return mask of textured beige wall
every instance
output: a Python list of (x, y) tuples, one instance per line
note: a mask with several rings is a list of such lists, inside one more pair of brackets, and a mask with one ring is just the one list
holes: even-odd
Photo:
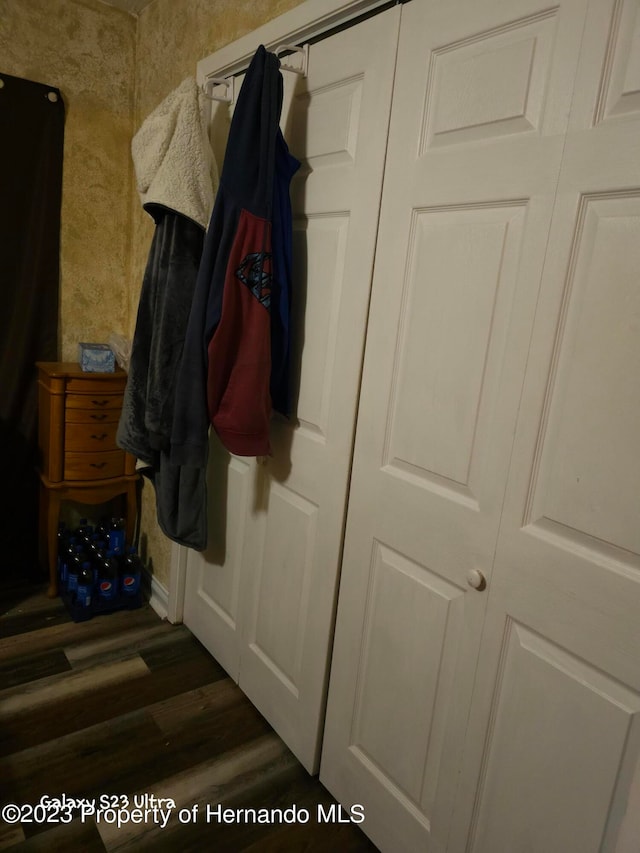
[(136, 19), (97, 0), (0, 0), (0, 71), (60, 88), (66, 109), (61, 238), (60, 355), (63, 360), (76, 360), (78, 341), (105, 341), (111, 331), (126, 332), (128, 323), (128, 296), (130, 288), (131, 186), (129, 148), (133, 125), (133, 95)]
[[(195, 76), (198, 61), (297, 5), (301, 0), (154, 0), (138, 17), (135, 78), (135, 130), (147, 116), (186, 76)], [(144, 551), (150, 559), (154, 575), (168, 588), (171, 542), (160, 532), (155, 519), (155, 497), (152, 486), (144, 484), (142, 506), (142, 524)], [(136, 198), (132, 215), (132, 287), (130, 291), (132, 334), (140, 287), (153, 231), (153, 222), (141, 209)]]

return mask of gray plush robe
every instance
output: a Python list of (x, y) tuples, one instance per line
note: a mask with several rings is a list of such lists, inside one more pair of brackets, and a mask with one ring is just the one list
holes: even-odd
[(207, 545), (206, 472), (204, 468), (172, 465), (169, 458), (169, 445), (175, 405), (176, 380), (207, 225), (213, 203), (213, 190), (217, 175), (200, 108), (200, 95), (195, 80), (189, 78), (151, 114), (133, 140), (132, 150), (139, 191), (144, 209), (155, 219), (156, 227), (143, 280), (123, 408), (117, 432), (117, 444), (140, 460), (142, 473), (155, 485), (158, 524), (171, 540), (202, 551)]

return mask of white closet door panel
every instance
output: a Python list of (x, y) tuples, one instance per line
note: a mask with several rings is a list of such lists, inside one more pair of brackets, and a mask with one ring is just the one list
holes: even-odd
[[(467, 847), (453, 843), (450, 848), (488, 852), (528, 849), (534, 853), (588, 853), (616, 849), (615, 841), (627, 804), (632, 814), (638, 805), (627, 798), (640, 745), (640, 694), (511, 617), (505, 626), (499, 680), (494, 699), (492, 721), (485, 741), (486, 753), (472, 830)], [(458, 824), (453, 820), (454, 840), (458, 835)]]
[(273, 455), (262, 464), (237, 458), (212, 464), (229, 473), (214, 490), (226, 497), (212, 506), (212, 529), (226, 523), (226, 547), (215, 562), (209, 554), (190, 556), (187, 590), (213, 590), (203, 602), (195, 625), (189, 616), (186, 623), (224, 666), (228, 659), (242, 688), (310, 772), (318, 768), (347, 492), (384, 164), (400, 12), (395, 8), (310, 46), (308, 78), (303, 79), (284, 72), (285, 90), (282, 124), (290, 150), (303, 162), (291, 190), (294, 217), (293, 360), (297, 388), (296, 411), (290, 422), (274, 417), (271, 432)]
[(394, 9), (311, 46), (307, 80), (297, 80), (290, 106), (283, 116), (291, 149), (303, 162), (291, 191), (294, 216), (294, 361), (300, 370), (297, 421), (290, 425), (278, 420), (273, 423), (274, 456), (261, 471), (265, 496), (264, 509), (247, 518), (246, 534), (251, 549), (244, 564), (246, 579), (240, 685), (310, 771), (318, 768), (346, 500), (381, 188), (400, 11)]
[(489, 587), (513, 436), (556, 189), (587, 1), (568, 0), (550, 8), (537, 0), (409, 4), (404, 6), (356, 441), (321, 772), (321, 780), (344, 805), (365, 804), (365, 830), (383, 851), (446, 850), (487, 601), (482, 575)]
[(466, 748), (466, 758), (451, 849), (480, 853), (524, 848), (535, 853), (634, 853), (639, 845), (638, 796), (640, 781), (640, 543), (639, 532), (640, 483), (640, 287), (640, 103), (636, 97), (640, 51), (637, 1), (590, 3), (520, 410)]
[(239, 641), (239, 616), (241, 572), (244, 549), (244, 531), (241, 521), (250, 506), (253, 476), (249, 461), (225, 453), (217, 440), (212, 440), (207, 474), (208, 492), (209, 545), (205, 552), (188, 551), (183, 621), (236, 682), (239, 671), (240, 650)]

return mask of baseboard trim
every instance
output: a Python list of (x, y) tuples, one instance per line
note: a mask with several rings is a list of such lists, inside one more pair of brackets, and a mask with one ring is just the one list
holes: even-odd
[(169, 594), (167, 588), (148, 572), (144, 573), (143, 588), (150, 605), (161, 619), (168, 619)]

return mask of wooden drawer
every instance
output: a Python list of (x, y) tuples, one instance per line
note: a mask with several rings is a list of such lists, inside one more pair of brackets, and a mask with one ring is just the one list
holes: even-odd
[(121, 449), (97, 453), (85, 452), (66, 452), (64, 456), (64, 480), (74, 481), (79, 480), (100, 480), (123, 476), (125, 464), (125, 453)]
[(67, 394), (65, 400), (65, 406), (67, 410), (79, 409), (98, 412), (112, 410), (121, 410), (123, 399), (123, 394), (105, 394), (97, 393), (95, 394)]
[(101, 410), (91, 409), (67, 408), (65, 411), (65, 424), (93, 424), (95, 425), (113, 423), (118, 423), (120, 416), (120, 409), (110, 408), (106, 408)]
[(68, 374), (66, 380), (66, 389), (68, 393), (72, 394), (76, 392), (83, 394), (90, 393), (104, 394), (117, 393), (122, 394), (126, 383), (126, 377), (122, 373), (110, 375), (104, 374), (99, 375), (81, 372), (77, 375)]
[(117, 421), (101, 423), (67, 423), (65, 427), (65, 439), (64, 446), (66, 454), (71, 451), (94, 452), (100, 452), (118, 449), (116, 443), (116, 433), (118, 425)]

